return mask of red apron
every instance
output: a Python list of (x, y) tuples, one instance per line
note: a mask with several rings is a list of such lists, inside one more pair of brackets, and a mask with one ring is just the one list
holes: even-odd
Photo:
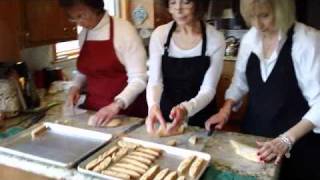
[[(114, 33), (113, 32), (113, 20), (110, 16), (110, 39), (103, 41), (97, 41), (87, 40), (87, 35), (86, 35), (85, 41), (80, 52), (79, 58), (77, 62), (77, 66), (78, 70), (86, 76), (86, 86), (87, 94), (85, 104), (85, 108), (92, 110), (97, 110), (108, 105), (113, 102), (115, 97), (127, 86), (127, 76), (125, 68), (120, 62), (116, 54), (113, 44)], [(124, 111), (119, 113), (131, 116), (141, 117), (145, 117), (147, 114), (147, 107), (145, 97), (145, 93), (142, 93), (131, 106), (130, 106)]]

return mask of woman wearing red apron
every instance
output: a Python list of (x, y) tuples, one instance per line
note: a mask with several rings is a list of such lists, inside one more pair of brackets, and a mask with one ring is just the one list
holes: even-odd
[(130, 116), (145, 117), (147, 112), (145, 97), (142, 93), (145, 88), (147, 79), (146, 70), (146, 54), (142, 43), (133, 26), (126, 21), (109, 16), (105, 10), (103, 0), (60, 0), (61, 6), (65, 8), (71, 20), (84, 28), (79, 36), (79, 40), (81, 48), (80, 55), (77, 63), (77, 67), (79, 72), (74, 81), (74, 85), (70, 90), (68, 100), (68, 104), (75, 105), (79, 98), (80, 88), (85, 85), (87, 94), (86, 99), (84, 104), (86, 109), (98, 111), (92, 121), (98, 126), (105, 124), (111, 120), (116, 114), (124, 114)]

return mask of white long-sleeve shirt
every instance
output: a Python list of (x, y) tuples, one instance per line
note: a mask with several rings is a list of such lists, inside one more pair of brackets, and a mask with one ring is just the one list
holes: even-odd
[[(219, 32), (211, 25), (207, 24), (206, 28), (207, 40), (207, 48), (206, 55), (210, 56), (210, 60), (211, 64), (206, 73), (200, 89), (197, 95), (193, 98), (185, 102), (180, 103), (187, 109), (189, 118), (195, 114), (205, 107), (211, 102), (214, 97), (216, 93), (216, 88), (219, 81), (223, 66), (223, 59), (225, 47), (225, 43), (223, 35)], [(173, 22), (171, 22), (157, 28), (153, 33), (151, 37), (149, 49), (150, 55), (148, 76), (149, 74), (149, 81), (147, 87), (147, 100), (149, 109), (154, 105), (160, 105), (161, 96), (163, 91), (163, 79), (161, 67), (161, 58), (164, 53), (164, 45), (166, 41)], [(197, 45), (193, 48), (188, 50), (184, 50), (178, 47), (172, 38), (169, 49), (169, 56), (178, 58), (187, 57), (192, 57), (201, 55), (202, 45), (202, 41)]]
[[(112, 17), (114, 24), (114, 40), (113, 42), (116, 54), (120, 62), (125, 68), (127, 72), (128, 80), (128, 85), (124, 88), (122, 92), (115, 97), (115, 100), (119, 99), (123, 101), (126, 109), (135, 99), (139, 94), (145, 90), (147, 82), (146, 52), (143, 45), (142, 41), (139, 36), (135, 28), (127, 21), (120, 19), (116, 17)], [(89, 31), (84, 28), (80, 33), (78, 38), (81, 48), (85, 41), (86, 32), (88, 31), (87, 38), (87, 40), (101, 41), (110, 39), (110, 20), (107, 11), (104, 16), (98, 24), (98, 25)], [(80, 87), (83, 85), (86, 80), (85, 74), (78, 73), (74, 80), (74, 85)]]
[[(294, 29), (292, 52), (293, 65), (298, 82), (298, 84), (302, 92), (310, 107), (309, 111), (304, 115), (303, 119), (308, 120), (318, 127), (320, 127), (320, 35), (319, 31), (300, 23), (296, 23)], [(261, 34), (257, 29), (253, 27), (249, 31), (242, 39), (236, 64), (234, 76), (232, 82), (225, 95), (225, 99), (231, 99), (237, 102), (240, 102), (242, 97), (249, 91), (249, 89), (245, 73), (248, 60), (251, 53), (255, 53), (259, 57), (261, 74), (263, 81), (266, 82), (274, 67), (282, 47), (287, 39), (287, 35), (284, 33), (279, 33), (279, 41), (278, 46), (267, 60), (263, 57), (262, 38)], [(313, 131), (320, 133), (320, 128)]]

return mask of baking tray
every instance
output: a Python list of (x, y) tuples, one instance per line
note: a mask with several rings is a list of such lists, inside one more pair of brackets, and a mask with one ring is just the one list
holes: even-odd
[(31, 134), (32, 130), (36, 128), (31, 128), (13, 137), (8, 139), (1, 144), (0, 148), (0, 152), (2, 152), (32, 160), (46, 163), (67, 168), (71, 168), (73, 166), (78, 162), (87, 156), (91, 153), (100, 148), (111, 140), (112, 136), (111, 134), (102, 133), (63, 125), (51, 123), (43, 123), (47, 127), (47, 131), (46, 131), (38, 137), (32, 139)]
[[(99, 173), (88, 170), (85, 169), (85, 166), (90, 162), (95, 159), (104, 152), (113, 146), (115, 146), (118, 141), (121, 140), (137, 144), (149, 148), (154, 148), (163, 150), (163, 152), (160, 158), (155, 161), (156, 164), (160, 165), (160, 169), (168, 168), (172, 171), (176, 171), (181, 161), (188, 157), (192, 155), (194, 155), (205, 160), (205, 164), (203, 165), (201, 170), (198, 176), (194, 179), (193, 180), (199, 180), (202, 175), (206, 169), (210, 162), (211, 158), (210, 154), (205, 153), (196, 151), (179, 148), (165, 145), (146, 141), (141, 140), (132, 138), (124, 137), (122, 137), (116, 142), (111, 143), (92, 155), (87, 159), (82, 162), (78, 165), (78, 171), (83, 173), (105, 179), (115, 180), (119, 180), (119, 179), (109, 176), (104, 175)], [(187, 180), (191, 180), (188, 176)]]

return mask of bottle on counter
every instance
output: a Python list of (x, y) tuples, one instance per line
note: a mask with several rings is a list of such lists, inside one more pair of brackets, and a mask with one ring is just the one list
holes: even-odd
[(40, 99), (38, 94), (34, 83), (33, 80), (31, 73), (29, 71), (25, 86), (25, 96), (26, 104), (29, 110), (30, 109), (35, 108), (40, 106)]
[(28, 69), (25, 63), (23, 62), (19, 62), (15, 64), (15, 69), (18, 75), (19, 82), (23, 96), (26, 105), (26, 109), (30, 109), (35, 108), (40, 106), (40, 99), (38, 93), (37, 95), (37, 90), (33, 80), (32, 74)]

